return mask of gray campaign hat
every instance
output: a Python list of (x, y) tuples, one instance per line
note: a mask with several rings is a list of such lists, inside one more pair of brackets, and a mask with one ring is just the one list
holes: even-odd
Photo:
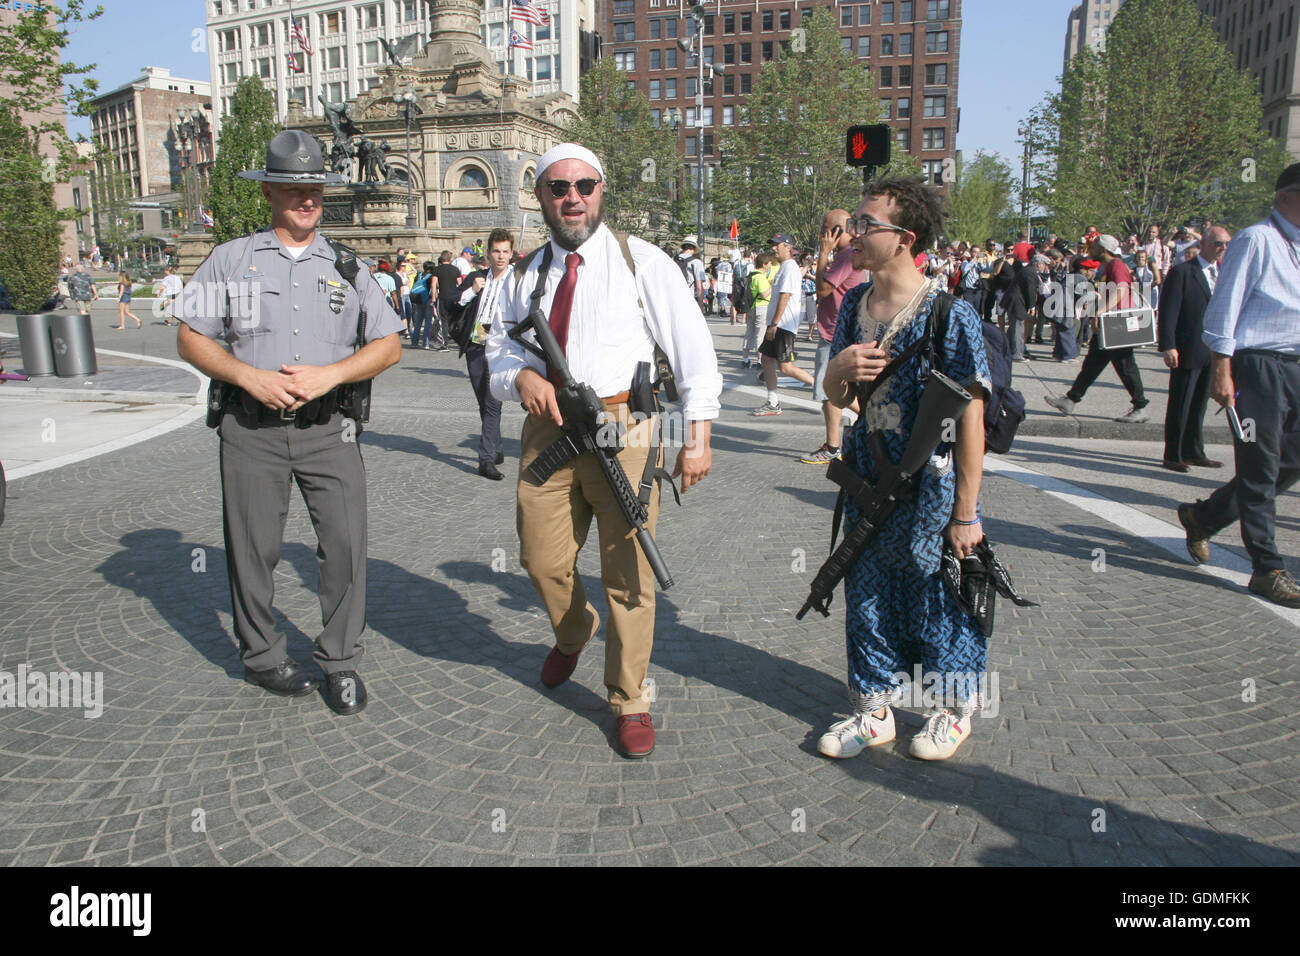
[(265, 170), (240, 171), (237, 176), (250, 180), (280, 183), (340, 184), (347, 181), (341, 174), (326, 171), (320, 145), (315, 138), (299, 130), (285, 130), (273, 137), (267, 147)]

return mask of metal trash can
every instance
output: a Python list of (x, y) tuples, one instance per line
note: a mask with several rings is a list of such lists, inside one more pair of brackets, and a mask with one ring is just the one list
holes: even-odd
[(97, 374), (97, 367), (90, 316), (73, 313), (50, 315), (50, 324), (52, 344), (56, 374), (60, 377), (87, 377)]
[(55, 374), (55, 359), (50, 331), (50, 323), (54, 315), (46, 313), (17, 315), (17, 326), (20, 344), (23, 372), (30, 377), (41, 377)]

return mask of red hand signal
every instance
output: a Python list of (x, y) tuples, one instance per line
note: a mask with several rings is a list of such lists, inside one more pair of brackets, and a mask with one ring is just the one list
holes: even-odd
[(865, 153), (867, 146), (866, 138), (863, 134), (859, 133), (853, 137), (852, 146), (855, 158), (861, 158)]

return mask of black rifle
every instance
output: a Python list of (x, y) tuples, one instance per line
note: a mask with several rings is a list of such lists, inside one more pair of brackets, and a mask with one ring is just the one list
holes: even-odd
[[(899, 462), (892, 465), (878, 430), (868, 433), (869, 446), (879, 477), (874, 485), (868, 484), (840, 460), (832, 461), (827, 475), (843, 487), (841, 494), (850, 497), (861, 511), (861, 517), (819, 570), (811, 586), (810, 594), (796, 617), (801, 620), (810, 608), (815, 608), (825, 616), (829, 616), (829, 604), (835, 588), (909, 490), (914, 476), (925, 464), (943, 439), (944, 432), (954, 429), (972, 398), (971, 394), (951, 379), (932, 368), (916, 416), (912, 436)], [(860, 407), (865, 415), (870, 390), (858, 387)]]
[[(600, 424), (606, 412), (604, 404), (591, 387), (574, 379), (548, 321), (541, 313), (535, 295), (533, 306), (526, 319), (511, 328), (508, 335), (526, 349), (544, 360), (564, 383), (556, 392), (557, 403), (563, 419), (563, 434), (537, 456), (527, 470), (542, 485), (558, 469), (577, 456), (587, 452), (593, 453), (615, 495), (625, 519), (636, 532), (636, 538), (661, 588), (667, 590), (673, 582), (646, 523), (649, 515), (633, 488), (617, 456), (619, 449), (616, 442), (602, 441), (599, 434), (609, 426)], [(529, 329), (533, 329), (539, 348), (521, 337)]]

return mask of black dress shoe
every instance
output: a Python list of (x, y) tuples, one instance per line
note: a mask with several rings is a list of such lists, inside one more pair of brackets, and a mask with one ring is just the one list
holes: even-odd
[(1162, 462), (1162, 466), (1169, 470), (1181, 473), (1186, 473), (1190, 471), (1188, 464), (1182, 462), (1165, 459)]
[(316, 682), (307, 676), (301, 667), (292, 660), (286, 659), (274, 668), (263, 670), (246, 669), (244, 677), (245, 681), (280, 696), (298, 697), (310, 694), (316, 686)]
[(498, 452), (494, 460), (494, 465), (499, 465), (504, 464), (505, 460), (504, 453)]
[(325, 696), (327, 704), (331, 710), (340, 715), (355, 715), (365, 709), (368, 699), (364, 684), (358, 674), (352, 670), (328, 674), (326, 678)]
[(1221, 468), (1223, 463), (1217, 460), (1205, 458), (1199, 458), (1197, 459), (1188, 459), (1186, 463), (1192, 466), (1210, 468)]
[(490, 462), (482, 462), (478, 468), (478, 474), (486, 478), (499, 481), (503, 479), (504, 475)]

